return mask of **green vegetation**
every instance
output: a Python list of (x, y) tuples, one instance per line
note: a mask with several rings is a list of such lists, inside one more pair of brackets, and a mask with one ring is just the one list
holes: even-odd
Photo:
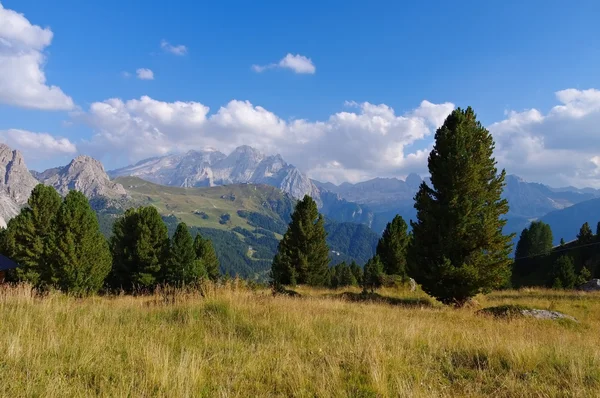
[(57, 213), (50, 240), (50, 261), (52, 273), (52, 282), (62, 290), (78, 295), (84, 295), (97, 292), (103, 287), (105, 279), (110, 272), (112, 259), (108, 243), (100, 231), (96, 215), (85, 196), (77, 191), (70, 191), (66, 196)]
[(211, 240), (203, 238), (200, 233), (197, 233), (193, 243), (196, 259), (201, 261), (201, 265), (206, 272), (206, 274), (212, 281), (216, 281), (220, 277), (219, 266), (219, 261), (213, 246)]
[(501, 231), (506, 222), (501, 217), (508, 212), (508, 202), (500, 198), (504, 186), (505, 170), (498, 174), (493, 156), (494, 142), (491, 134), (477, 120), (474, 112), (470, 107), (465, 110), (458, 108), (449, 115), (442, 126), (436, 131), (434, 148), (430, 154), (428, 163), (432, 187), (423, 182), (415, 198), (415, 207), (417, 211), (417, 221), (412, 223), (413, 237), (409, 250), (410, 275), (420, 284), (427, 293), (447, 304), (463, 305), (470, 297), (504, 286), (510, 277), (511, 236), (504, 236)]
[(383, 273), (384, 275), (383, 265), (378, 255), (376, 255), (365, 264), (362, 285), (365, 293), (369, 288), (372, 294), (376, 288), (381, 287), (382, 283)]
[(403, 278), (407, 278), (406, 265), (406, 251), (409, 243), (408, 226), (402, 217), (398, 215), (394, 217), (391, 223), (388, 223), (377, 246), (377, 253), (383, 265), (383, 270), (386, 275), (397, 275)]
[(179, 223), (171, 241), (168, 260), (165, 262), (164, 275), (164, 282), (170, 285), (179, 287), (187, 285), (192, 285), (197, 283), (207, 275), (203, 262), (197, 258), (197, 254), (193, 239), (187, 226), (185, 223)]
[(314, 286), (326, 286), (329, 260), (329, 249), (326, 243), (326, 235), (323, 216), (318, 213), (316, 202), (307, 194), (302, 201), (298, 202), (292, 216), (288, 229), (278, 247), (278, 251), (273, 260), (271, 276), (275, 285), (287, 285), (306, 284)]
[(9, 257), (16, 261), (21, 266), (10, 272), (9, 277), (15, 280), (26, 281), (36, 286), (52, 284), (52, 275), (51, 250), (50, 245), (57, 214), (62, 202), (61, 198), (54, 188), (39, 184), (34, 188), (28, 201), (28, 207), (24, 208), (21, 213), (9, 221), (7, 228), (3, 233), (2, 242), (2, 251)]
[(110, 282), (113, 288), (122, 289), (129, 291), (140, 289), (152, 289), (160, 282), (162, 267), (166, 262), (169, 250), (169, 238), (167, 228), (156, 208), (150, 206), (127, 210), (124, 216), (117, 220), (113, 228), (113, 232), (110, 242), (111, 250), (113, 254), (113, 267)]

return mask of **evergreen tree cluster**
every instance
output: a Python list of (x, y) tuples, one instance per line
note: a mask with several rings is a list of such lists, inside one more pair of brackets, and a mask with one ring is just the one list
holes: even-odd
[(566, 244), (562, 238), (559, 246), (553, 247), (553, 234), (550, 226), (542, 221), (532, 222), (530, 226), (522, 231), (516, 249), (511, 282), (513, 287), (536, 286), (570, 289), (588, 281), (593, 277), (600, 277), (600, 229), (598, 225), (595, 235), (587, 222), (583, 224), (575, 240)]
[[(508, 211), (508, 202), (500, 197), (504, 188), (505, 170), (498, 172), (493, 154), (495, 145), (492, 136), (477, 119), (473, 109), (455, 109), (436, 132), (434, 147), (429, 156), (428, 165), (432, 184), (422, 183), (415, 197), (416, 221), (411, 221), (412, 233), (408, 235), (406, 222), (398, 215), (387, 226), (377, 246), (376, 254), (365, 264), (360, 283), (365, 291), (373, 291), (383, 284), (385, 275), (395, 276), (405, 281), (411, 276), (429, 294), (446, 304), (463, 305), (469, 298), (507, 285), (511, 272), (511, 262), (509, 255), (512, 250), (511, 236), (503, 235), (503, 228), (507, 222), (502, 218)], [(322, 285), (326, 282), (326, 243), (323, 235), (322, 220), (312, 199), (306, 197), (297, 206), (273, 262), (271, 276), (275, 285), (303, 283)], [(351, 282), (346, 264), (342, 264), (330, 272), (329, 283), (333, 288)], [(557, 278), (563, 278), (562, 271), (556, 272)]]
[(84, 295), (97, 292), (104, 287), (129, 290), (154, 288), (158, 284), (167, 283), (179, 286), (194, 283), (203, 278), (217, 279), (219, 275), (219, 263), (210, 240), (204, 239), (198, 234), (194, 241), (185, 223), (179, 224), (173, 239), (169, 239), (167, 228), (154, 206), (128, 210), (113, 226), (113, 235), (109, 243), (101, 232), (97, 216), (86, 197), (78, 191), (70, 191), (63, 200), (54, 188), (40, 184), (32, 192), (26, 208), (17, 216), (11, 220), (0, 235), (0, 251), (21, 265), (8, 274), (10, 280), (28, 282), (39, 288), (54, 287), (71, 294)]

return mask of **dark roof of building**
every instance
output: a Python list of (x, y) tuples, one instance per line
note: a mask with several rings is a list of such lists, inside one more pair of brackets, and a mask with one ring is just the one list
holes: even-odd
[(11, 259), (5, 256), (0, 254), (0, 271), (3, 271), (15, 268), (19, 266), (18, 264)]

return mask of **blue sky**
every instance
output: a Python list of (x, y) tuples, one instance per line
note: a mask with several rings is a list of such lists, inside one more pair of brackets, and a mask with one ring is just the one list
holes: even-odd
[[(583, 91), (600, 87), (598, 69), (600, 62), (600, 1), (580, 1), (569, 4), (561, 1), (445, 2), (418, 2), (310, 1), (296, 2), (84, 1), (1, 0), (3, 8), (21, 14), (32, 25), (51, 30), (52, 40), (36, 50), (46, 58), (39, 65), (48, 86), (57, 86), (75, 105), (69, 109), (51, 110), (17, 104), (9, 98), (0, 99), (0, 132), (15, 129), (67, 139), (76, 150), (37, 153), (13, 132), (4, 135), (5, 141), (24, 151), (30, 167), (40, 168), (63, 163), (77, 153), (89, 153), (104, 160), (108, 169), (154, 154), (211, 146), (227, 152), (233, 143), (255, 145), (266, 151), (278, 151), (315, 177), (336, 181), (365, 179), (377, 175), (402, 176), (411, 171), (426, 172), (426, 153), (438, 120), (448, 107), (440, 107), (434, 116), (416, 117), (417, 133), (395, 118), (414, 114), (422, 102), (474, 107), (484, 125), (496, 127), (500, 149), (507, 148), (497, 156), (508, 171), (553, 184), (598, 185), (594, 159), (599, 148), (569, 148), (552, 127), (559, 124), (585, 130), (597, 116), (595, 91)], [(249, 112), (237, 109), (250, 118), (258, 105), (287, 125), (299, 119), (314, 124), (295, 129), (267, 119), (258, 124), (237, 119), (235, 124), (228, 123), (170, 124), (147, 119), (143, 126), (115, 126), (114, 121), (91, 121), (92, 105), (116, 97), (124, 103), (144, 97), (170, 105), (178, 101), (199, 103), (209, 108), (207, 119), (234, 100), (251, 102)], [(372, 126), (369, 121), (360, 122), (360, 116), (377, 117), (381, 109), (369, 111), (364, 102), (393, 108), (392, 128), (377, 126), (391, 141), (379, 140), (361, 162), (351, 158)], [(258, 73), (251, 66), (276, 64), (288, 54), (306, 57), (315, 68), (314, 73), (297, 73), (291, 68), (274, 67)], [(108, 144), (112, 128), (138, 136), (157, 132), (156, 150), (127, 151), (123, 146), (139, 146), (130, 136)], [(546, 177), (548, 158), (576, 155), (585, 157), (586, 163), (565, 171), (561, 163), (553, 181)], [(574, 111), (556, 122), (554, 108), (559, 105), (576, 106), (588, 97), (584, 118)], [(359, 123), (351, 126), (344, 116), (324, 127), (314, 122), (326, 122), (341, 112), (356, 114)], [(512, 156), (507, 152), (515, 145), (532, 145), (525, 159)], [(160, 47), (163, 40), (187, 48), (182, 56)], [(136, 69), (151, 69), (154, 80), (136, 79)], [(523, 119), (530, 108), (538, 111), (543, 120)], [(580, 96), (557, 96), (557, 91), (575, 89)], [(141, 108), (132, 104), (124, 106), (132, 118)], [(353, 141), (348, 148), (339, 149), (340, 140)], [(546, 137), (546, 123), (551, 123), (552, 137)], [(507, 110), (519, 112), (511, 123)], [(547, 151), (545, 159), (538, 159), (538, 151)], [(318, 154), (307, 160), (306, 151)], [(353, 100), (357, 107), (343, 105)]]

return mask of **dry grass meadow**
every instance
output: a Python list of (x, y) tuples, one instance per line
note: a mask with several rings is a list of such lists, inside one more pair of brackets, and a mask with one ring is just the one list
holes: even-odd
[(333, 291), (299, 288), (300, 297), (273, 296), (269, 290), (253, 290), (236, 281), (225, 286), (207, 286), (203, 296), (196, 292), (136, 297), (128, 296), (75, 298), (53, 293), (39, 299), (25, 286), (0, 288), (0, 396), (86, 397), (95, 396), (118, 397), (423, 397), (600, 397), (600, 295), (543, 290), (497, 292), (477, 299), (480, 306), (515, 304), (560, 311), (576, 317), (580, 323), (523, 319), (505, 320), (476, 315), (476, 307), (457, 309), (442, 306), (417, 293), (383, 289), (380, 294), (390, 298), (379, 302), (352, 301), (356, 296)]

